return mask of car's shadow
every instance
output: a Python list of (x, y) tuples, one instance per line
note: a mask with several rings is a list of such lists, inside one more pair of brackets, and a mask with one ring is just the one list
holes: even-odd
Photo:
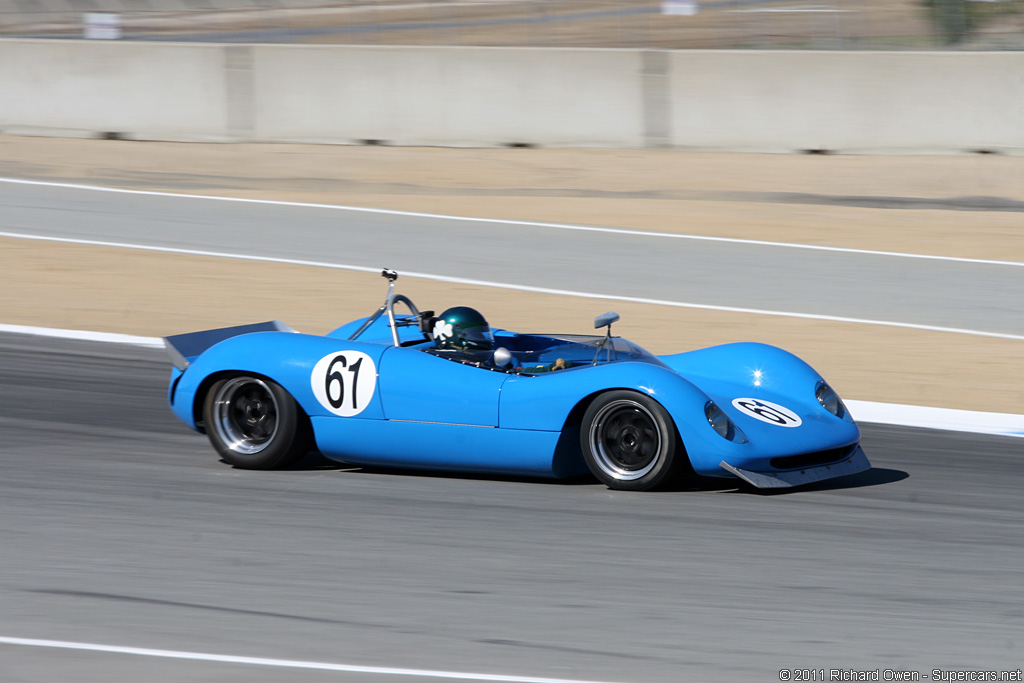
[[(279, 469), (278, 471), (336, 471), (348, 474), (363, 474), (405, 476), (428, 478), (529, 483), (541, 485), (570, 486), (580, 486), (584, 485), (599, 486), (599, 482), (591, 474), (586, 474), (560, 479), (479, 473), (471, 473), (376, 466), (356, 465), (339, 462), (329, 459), (317, 452), (311, 451), (291, 465)], [(225, 461), (220, 461), (225, 464), (230, 464)]]
[(317, 451), (310, 451), (292, 464), (282, 468), (278, 471), (314, 471), (345, 470), (353, 469), (354, 466), (331, 460), (322, 455)]
[[(772, 489), (759, 489), (744, 482), (733, 479), (702, 477), (689, 473), (679, 477), (673, 484), (659, 489), (658, 493), (683, 492), (717, 492), (767, 496), (869, 487), (893, 483), (908, 478), (910, 474), (901, 470), (873, 467), (867, 471), (838, 478), (795, 487)], [(586, 474), (564, 479), (549, 479), (489, 474), (466, 473), (351, 465), (331, 460), (314, 450), (281, 471), (328, 471), (333, 470), (350, 474), (379, 474), (478, 481), (491, 481), (525, 483), (553, 486), (588, 486), (604, 488), (592, 475)]]

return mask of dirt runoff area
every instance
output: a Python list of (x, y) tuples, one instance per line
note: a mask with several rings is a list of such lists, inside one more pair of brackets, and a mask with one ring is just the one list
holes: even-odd
[[(470, 216), (585, 224), (974, 258), (1024, 261), (1024, 158), (996, 156), (867, 156), (765, 155), (655, 151), (403, 148), (294, 145), (215, 145), (0, 137), (0, 176), (162, 191), (351, 205)], [(427, 309), (465, 303), (480, 308), (497, 327), (587, 333), (593, 316), (613, 308), (623, 316), (615, 330), (659, 354), (748, 339), (778, 345), (806, 358), (847, 398), (1019, 414), (1024, 342), (890, 327), (602, 301), (434, 282), (405, 277), (398, 288)], [(0, 322), (156, 336), (278, 318), (304, 332), (323, 333), (378, 306), (385, 292), (384, 281), (373, 274), (0, 237)]]

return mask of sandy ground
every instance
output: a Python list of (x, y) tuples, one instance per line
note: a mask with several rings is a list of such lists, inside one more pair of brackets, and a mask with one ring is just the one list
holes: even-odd
[[(577, 150), (387, 148), (284, 145), (211, 145), (0, 137), (0, 176), (48, 179), (142, 189), (319, 202), (490, 217), (593, 224), (850, 247), (1024, 261), (1024, 158), (991, 156), (910, 157), (757, 155)], [(780, 345), (806, 358), (848, 398), (1019, 413), (1019, 372), (1024, 366), (1024, 342), (873, 326), (595, 301), (402, 279), (400, 289), (423, 307), (438, 310), (460, 303), (479, 307), (497, 327), (588, 333), (593, 316), (611, 308), (623, 315), (615, 330), (658, 352), (670, 352), (731, 341), (754, 340)], [(161, 336), (211, 327), (278, 318), (303, 331), (321, 333), (377, 307), (386, 290), (382, 278), (361, 273), (0, 238), (0, 322)]]

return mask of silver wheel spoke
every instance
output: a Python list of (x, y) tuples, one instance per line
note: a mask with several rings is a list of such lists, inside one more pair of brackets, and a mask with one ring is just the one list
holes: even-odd
[(268, 385), (259, 379), (250, 377), (237, 377), (228, 380), (219, 388), (213, 402), (214, 406), (211, 425), (227, 448), (241, 455), (254, 455), (264, 450), (272, 441), (277, 429), (277, 402)]
[(610, 402), (599, 411), (591, 425), (590, 440), (592, 452), (598, 465), (607, 475), (619, 480), (630, 481), (642, 478), (656, 467), (662, 446), (662, 437), (654, 415), (644, 406), (637, 401), (623, 399)]

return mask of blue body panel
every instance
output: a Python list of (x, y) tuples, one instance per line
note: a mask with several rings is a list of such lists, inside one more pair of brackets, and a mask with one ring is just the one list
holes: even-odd
[[(703, 467), (694, 466), (697, 471), (712, 476), (723, 476), (717, 465), (722, 459), (735, 466), (756, 471), (772, 470), (769, 460), (776, 457), (836, 449), (859, 443), (860, 432), (857, 426), (829, 413), (816, 400), (814, 390), (821, 377), (810, 365), (787, 351), (765, 344), (744, 342), (717, 346), (684, 353), (662, 356), (661, 360), (679, 374), (688, 378), (721, 407), (749, 439), (749, 444), (740, 445), (741, 453), (725, 454), (711, 465), (714, 455), (710, 452), (698, 454)], [(784, 405), (801, 417), (802, 423), (798, 429), (785, 429), (758, 420), (734, 407), (731, 402), (740, 395)], [(687, 443), (688, 453), (692, 447)]]
[[(821, 377), (805, 362), (783, 350), (761, 344), (731, 344), (658, 358), (625, 340), (614, 338), (614, 350), (593, 363), (601, 338), (517, 334), (495, 329), (496, 344), (508, 348), (520, 366), (518, 374), (478, 367), (425, 352), (430, 347), (416, 326), (399, 327), (401, 346), (395, 346), (386, 317), (379, 318), (354, 341), (348, 339), (367, 319), (356, 320), (322, 337), (277, 331), (243, 333), (224, 339), (190, 359), (186, 370), (173, 369), (169, 397), (173, 412), (190, 427), (203, 429), (197, 422), (205, 390), (221, 375), (248, 372), (280, 383), (310, 418), (319, 450), (331, 458), (355, 464), (547, 477), (568, 476), (586, 471), (579, 445), (579, 420), (587, 404), (602, 391), (621, 389), (645, 393), (661, 404), (672, 417), (694, 471), (705, 476), (734, 477), (722, 464), (753, 473), (774, 471), (771, 459), (853, 447), (861, 438), (857, 426), (826, 411), (814, 396)], [(764, 401), (779, 405), (799, 418), (798, 426), (790, 429), (758, 419), (735, 405), (734, 401)], [(705, 405), (714, 400), (747, 438), (729, 441), (714, 431), (705, 416)], [(567, 369), (534, 372), (534, 367), (557, 360), (566, 361)]]
[(492, 427), (499, 427), (499, 396), (502, 385), (508, 377), (506, 373), (488, 371), (435, 356), (414, 348), (388, 347), (380, 364), (379, 388), (385, 408), (383, 416), (390, 420), (420, 421)]
[(493, 427), (480, 427), (422, 422), (366, 420), (346, 420), (335, 418), (314, 418), (313, 423), (321, 452), (328, 457), (351, 464), (540, 477), (561, 477), (584, 472), (585, 468), (560, 466), (555, 457), (561, 435), (558, 431), (504, 430)]

